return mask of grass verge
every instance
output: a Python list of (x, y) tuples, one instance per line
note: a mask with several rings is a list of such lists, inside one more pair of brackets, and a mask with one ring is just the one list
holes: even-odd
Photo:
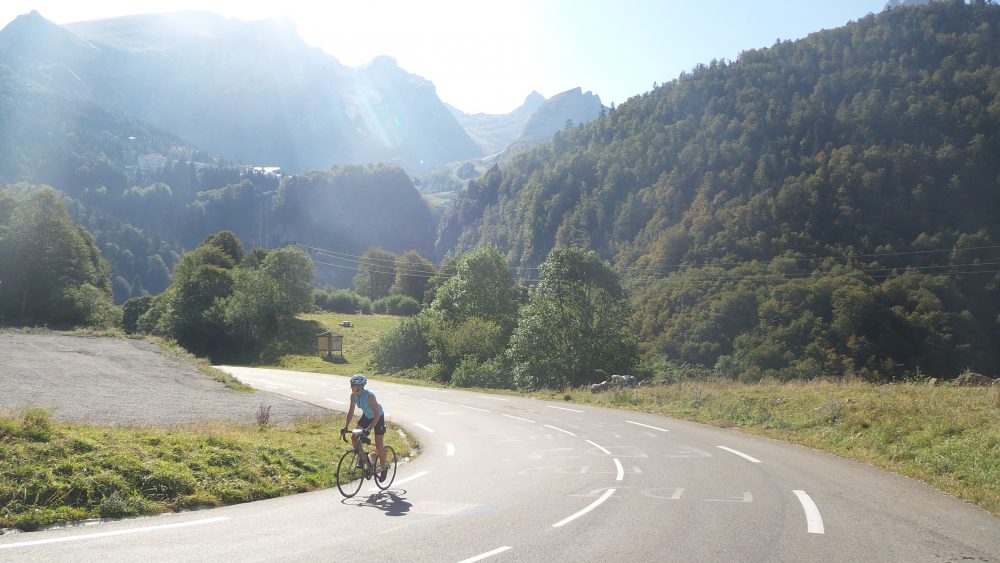
[[(0, 416), (0, 527), (31, 531), (56, 523), (95, 518), (116, 518), (239, 503), (334, 487), (336, 463), (347, 446), (340, 440), (339, 430), (343, 425), (343, 416), (308, 419), (286, 427), (204, 424), (167, 428), (106, 428), (55, 423), (46, 411), (33, 409), (16, 416)], [(392, 424), (385, 440), (403, 457), (416, 455), (416, 443)]]

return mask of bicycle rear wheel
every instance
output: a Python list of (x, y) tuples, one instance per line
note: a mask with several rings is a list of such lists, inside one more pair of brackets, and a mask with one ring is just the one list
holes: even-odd
[[(375, 478), (376, 486), (382, 490), (388, 489), (391, 485), (395, 477), (397, 466), (397, 461), (396, 454), (393, 448), (389, 446), (384, 447), (386, 458), (386, 464), (383, 466), (380, 458), (376, 457)], [(381, 479), (382, 471), (385, 471), (385, 477)]]
[(337, 486), (343, 496), (348, 498), (352, 497), (358, 493), (362, 485), (363, 479), (363, 471), (357, 467), (358, 456), (354, 450), (349, 450), (341, 457), (337, 467), (336, 476)]

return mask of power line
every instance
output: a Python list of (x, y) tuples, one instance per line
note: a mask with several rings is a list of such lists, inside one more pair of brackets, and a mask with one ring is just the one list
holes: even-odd
[[(456, 273), (445, 274), (422, 268), (412, 268), (400, 267), (397, 260), (357, 255), (328, 250), (296, 242), (295, 244), (322, 256), (349, 263), (349, 265), (329, 263), (314, 259), (314, 263), (331, 267), (356, 270), (362, 267), (373, 274), (396, 275), (429, 279), (436, 277), (447, 279), (454, 277)], [(950, 271), (934, 271), (958, 268), (977, 268), (1000, 265), (1000, 262), (981, 262), (977, 263), (871, 268), (855, 268), (843, 273), (863, 273), (874, 279), (886, 279), (906, 274), (959, 276), (1000, 273), (996, 270)], [(668, 282), (673, 283), (711, 283), (721, 281), (740, 281), (749, 280), (772, 281), (785, 281), (821, 276), (834, 276), (839, 274), (813, 271), (798, 273), (754, 273), (687, 278), (674, 275), (652, 276), (648, 275), (632, 277), (627, 281), (634, 283)], [(840, 256), (826, 256), (807, 258), (789, 259), (795, 262), (834, 259), (852, 259), (868, 257), (908, 256), (971, 251), (1000, 249), (1000, 245), (974, 247)], [(699, 265), (681, 264), (666, 267), (678, 267), (677, 275), (682, 269), (747, 266), (749, 262)], [(534, 277), (522, 278), (521, 272), (539, 270), (540, 268), (519, 267), (513, 274), (521, 283), (537, 283), (541, 280)], [(634, 265), (627, 269), (640, 268)]]
[[(807, 261), (814, 262), (828, 260), (852, 260), (862, 258), (884, 257), (947, 253), (954, 252), (1000, 249), (1000, 245), (990, 245), (988, 246), (981, 246), (961, 248), (956, 247), (949, 249), (911, 251), (849, 255), (838, 256), (834, 255), (819, 256), (807, 258), (788, 258), (776, 256), (771, 259), (799, 262)], [(738, 262), (702, 263), (701, 264), (687, 263), (660, 265), (657, 269), (665, 269), (676, 268), (676, 269), (711, 266), (726, 267), (734, 267), (749, 264), (745, 262)], [(628, 268), (640, 268), (640, 266), (633, 265)]]

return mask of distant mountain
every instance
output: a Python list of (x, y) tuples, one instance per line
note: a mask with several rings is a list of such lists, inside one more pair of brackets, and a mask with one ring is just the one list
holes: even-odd
[(292, 172), (326, 168), (336, 164), (387, 161), (415, 172), (438, 164), (477, 156), (482, 152), (439, 100), (431, 83), (399, 68), (392, 59), (380, 58), (360, 69), (352, 69), (304, 42), (289, 23), (271, 20), (244, 22), (200, 12), (132, 16), (58, 26), (34, 12), (18, 18), (0, 32), (0, 62), (15, 74), (62, 95), (79, 98), (113, 111), (129, 114), (175, 134), (230, 161), (279, 166)]
[[(496, 164), (509, 162), (513, 156), (550, 139), (556, 132), (565, 129), (567, 125), (582, 125), (600, 117), (605, 110), (599, 97), (578, 87), (556, 95), (547, 100), (536, 92), (532, 92), (521, 106), (513, 112), (501, 115), (479, 114), (465, 114), (454, 108), (449, 108), (459, 121), (489, 154), (485, 156), (436, 168), (420, 176), (420, 189), (425, 193), (434, 193), (439, 199), (448, 192), (457, 193), (463, 189), (470, 179), (478, 177)], [(440, 202), (446, 206), (450, 200), (445, 196)]]
[(522, 134), (510, 144), (497, 161), (504, 163), (509, 162), (512, 157), (552, 138), (557, 132), (565, 129), (569, 126), (579, 126), (597, 119), (605, 110), (598, 96), (588, 91), (584, 92), (578, 87), (556, 95), (549, 99), (534, 113), (526, 124)]
[(532, 91), (525, 99), (521, 106), (506, 114), (488, 114), (484, 113), (468, 114), (462, 112), (454, 107), (448, 106), (453, 115), (475, 141), (484, 149), (487, 154), (494, 154), (503, 150), (524, 133), (525, 126), (535, 113), (546, 101), (544, 97), (536, 91)]
[(518, 140), (522, 143), (534, 143), (548, 140), (556, 132), (565, 128), (567, 124), (582, 125), (598, 118), (603, 107), (598, 96), (589, 91), (584, 92), (579, 87), (560, 93), (545, 101), (530, 118)]

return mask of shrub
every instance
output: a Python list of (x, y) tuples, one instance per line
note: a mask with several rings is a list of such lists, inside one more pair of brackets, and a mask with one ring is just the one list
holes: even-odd
[(448, 322), (439, 322), (434, 324), (430, 332), (431, 352), (431, 360), (444, 366), (447, 382), (447, 374), (455, 370), (463, 358), (472, 357), (481, 362), (501, 355), (505, 350), (507, 339), (500, 325), (492, 321), (476, 317), (472, 317), (464, 321), (454, 323)]
[(314, 301), (317, 307), (326, 311), (348, 314), (371, 312), (371, 303), (369, 299), (349, 290), (343, 289), (335, 289), (328, 288), (320, 290), (316, 290), (314, 294)]
[(419, 317), (405, 319), (397, 326), (383, 335), (374, 347), (371, 362), (374, 368), (381, 373), (386, 373), (424, 366), (430, 362), (427, 333), (428, 329), (426, 321)]
[(123, 328), (126, 334), (133, 334), (139, 331), (139, 318), (148, 311), (152, 305), (153, 301), (153, 296), (143, 296), (130, 299), (125, 302), (123, 306), (123, 317), (122, 322)]
[(510, 370), (505, 368), (501, 360), (496, 358), (481, 362), (473, 356), (466, 356), (459, 364), (454, 371), (451, 378), (452, 383), (459, 387), (476, 387), (498, 389), (513, 389), (513, 379)]
[(122, 310), (114, 305), (110, 293), (86, 282), (78, 287), (69, 287), (64, 290), (60, 312), (53, 320), (64, 322), (68, 324), (82, 324), (99, 328), (109, 328), (119, 325), (122, 320)]
[(372, 310), (376, 313), (404, 316), (413, 316), (419, 314), (422, 305), (415, 299), (409, 296), (401, 295), (389, 295), (372, 302)]

